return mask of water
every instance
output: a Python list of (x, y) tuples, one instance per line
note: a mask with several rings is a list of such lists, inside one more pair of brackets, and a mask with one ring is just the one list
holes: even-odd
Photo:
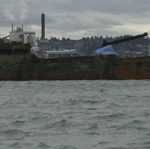
[(21, 82), (9, 81), (1, 81), (0, 84), (0, 149), (149, 149), (150, 147), (150, 80), (144, 80), (135, 81), (137, 80), (123, 81), (109, 81), (99, 80), (97, 81), (25, 81)]

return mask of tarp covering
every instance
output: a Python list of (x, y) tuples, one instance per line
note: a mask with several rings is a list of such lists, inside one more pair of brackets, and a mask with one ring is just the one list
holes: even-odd
[(94, 53), (100, 55), (98, 54), (105, 55), (115, 55), (119, 56), (118, 53), (116, 53), (113, 47), (111, 46), (113, 45), (110, 45), (106, 46), (95, 51)]

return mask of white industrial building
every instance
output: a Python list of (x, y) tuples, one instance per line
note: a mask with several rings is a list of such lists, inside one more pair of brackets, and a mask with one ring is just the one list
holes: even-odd
[(23, 26), (21, 27), (17, 27), (16, 30), (13, 30), (13, 25), (12, 27), (12, 32), (10, 32), (9, 37), (10, 42), (14, 42), (12, 41), (19, 42), (23, 42), (25, 44), (30, 43), (28, 44), (34, 45), (35, 43), (36, 37), (35, 32), (24, 32), (23, 30)]

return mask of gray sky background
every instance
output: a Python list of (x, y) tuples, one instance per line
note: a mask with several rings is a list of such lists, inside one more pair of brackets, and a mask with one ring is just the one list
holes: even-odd
[(36, 35), (40, 37), (41, 28), (40, 25), (41, 13), (45, 13), (46, 17), (46, 38), (55, 37), (60, 38), (64, 37), (68, 37), (72, 39), (79, 39), (83, 37), (90, 36), (115, 36), (129, 34), (133, 35), (140, 34), (144, 32), (150, 32), (150, 0), (0, 0), (0, 36), (4, 36), (8, 34), (11, 30), (11, 25), (13, 22), (14, 26), (24, 24), (25, 30), (30, 31), (35, 31)]

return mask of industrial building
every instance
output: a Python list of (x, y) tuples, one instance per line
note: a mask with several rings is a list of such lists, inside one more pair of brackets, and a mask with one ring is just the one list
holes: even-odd
[(15, 31), (13, 28), (13, 24), (12, 26), (12, 30), (9, 34), (9, 38), (10, 42), (21, 42), (25, 44), (29, 43), (30, 45), (34, 45), (35, 43), (36, 37), (35, 32), (27, 32), (23, 30), (23, 24), (22, 27), (17, 27)]

